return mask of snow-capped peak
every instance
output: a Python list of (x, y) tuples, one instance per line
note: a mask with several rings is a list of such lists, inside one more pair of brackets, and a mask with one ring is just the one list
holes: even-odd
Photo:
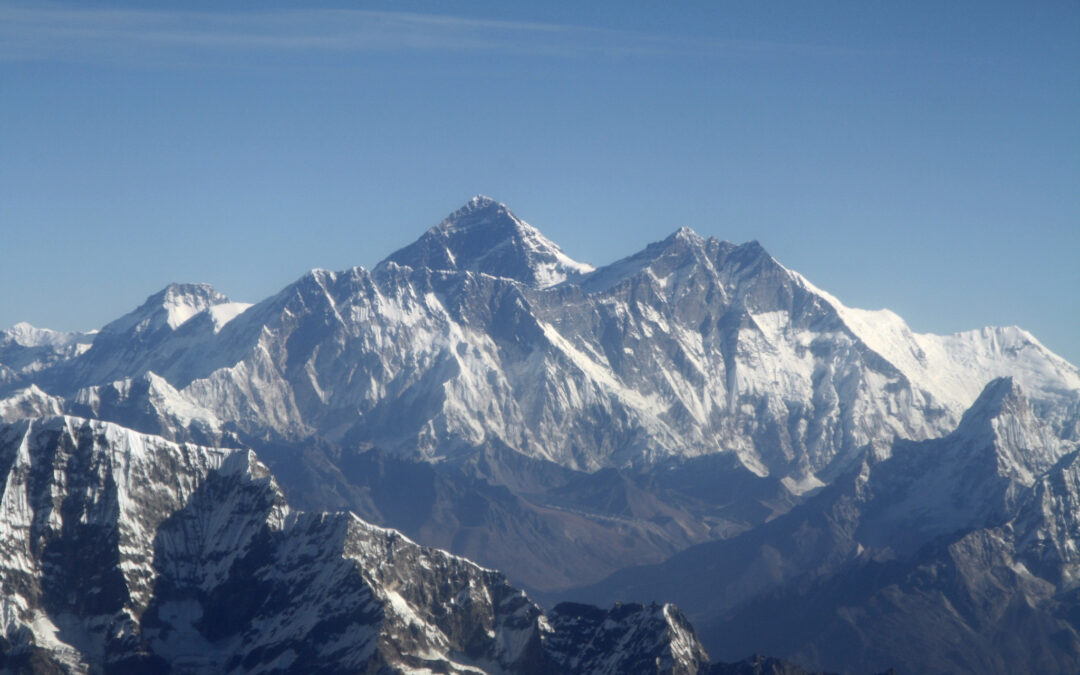
[(416, 268), (425, 267), (436, 270), (471, 271), (515, 279), (534, 287), (545, 288), (583, 275), (593, 270), (590, 265), (573, 260), (535, 228), (513, 214), (505, 205), (485, 196), (477, 195), (415, 242), (387, 257), (381, 265), (391, 262)]
[(686, 241), (701, 243), (705, 240), (698, 233), (688, 226), (682, 226), (671, 235), (670, 239), (680, 239)]
[(230, 303), (229, 298), (205, 283), (189, 284), (173, 283), (156, 293), (148, 297), (144, 303), (128, 314), (102, 328), (102, 333), (116, 334), (134, 332), (141, 333), (167, 325), (171, 329), (176, 329), (194, 316), (214, 306)]
[(477, 194), (471, 198), (462, 210), (466, 208), (482, 208), (490, 206), (505, 206), (505, 205), (490, 197), (482, 194)]
[(206, 284), (170, 284), (162, 293), (162, 306), (167, 314), (166, 320), (170, 327), (174, 329), (195, 315), (213, 306), (230, 302), (227, 297)]

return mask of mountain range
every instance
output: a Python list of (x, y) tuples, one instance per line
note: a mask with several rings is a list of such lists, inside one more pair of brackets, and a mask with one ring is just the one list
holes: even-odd
[[(311, 512), (352, 511), (356, 516), (304, 516), (325, 524), (330, 539), (310, 546), (363, 576), (373, 559), (348, 557), (351, 533), (379, 526), (416, 540), (499, 570), (543, 601), (596, 601), (643, 621), (682, 622), (666, 604), (674, 599), (697, 625), (704, 644), (680, 639), (689, 672), (706, 667), (705, 652), (735, 660), (754, 650), (786, 656), (811, 667), (857, 672), (873, 670), (1015, 672), (1020, 664), (1040, 663), (1039, 673), (1075, 671), (1080, 613), (1074, 592), (1077, 494), (1073, 466), (1080, 433), (1080, 372), (1019, 327), (988, 328), (946, 336), (915, 333), (893, 312), (852, 309), (772, 258), (758, 243), (732, 244), (682, 229), (624, 259), (599, 268), (576, 261), (501, 203), (479, 196), (372, 269), (315, 270), (255, 305), (235, 302), (205, 284), (173, 284), (94, 333), (60, 333), (20, 324), (0, 334), (0, 419), (11, 427), (91, 425), (231, 459), (232, 476), (274, 473), (273, 499)], [(173, 602), (154, 591), (129, 616), (141, 646), (110, 646), (93, 658), (178, 661), (155, 630), (207, 637), (193, 604), (172, 628), (155, 628), (140, 618), (151, 604)], [(490, 646), (464, 652), (442, 627), (446, 642), (375, 648), (388, 667), (433, 668), (412, 658), (423, 651), (462, 667), (518, 668)], [(278, 537), (243, 574), (273, 576), (301, 532), (264, 514), (252, 520)], [(537, 625), (583, 627), (609, 611), (562, 604), (564, 614), (535, 611)], [(253, 636), (214, 634), (216, 667), (260, 650)], [(539, 638), (545, 657), (575, 672), (608, 672), (551, 648), (563, 638)], [(162, 506), (161, 521), (186, 518), (193, 492)], [(293, 580), (272, 580), (288, 593), (319, 594)], [(380, 634), (378, 620), (350, 617), (341, 621)], [(321, 663), (316, 644), (305, 644), (304, 663)], [(359, 596), (385, 581), (356, 581)], [(145, 578), (168, 578), (149, 562)], [(140, 546), (153, 548), (156, 524)]]

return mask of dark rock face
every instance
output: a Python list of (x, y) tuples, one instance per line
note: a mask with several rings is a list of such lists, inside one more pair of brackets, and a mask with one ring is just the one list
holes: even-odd
[[(706, 672), (710, 675), (837, 675), (828, 673), (813, 671), (808, 671), (798, 665), (779, 659), (758, 655), (754, 655), (739, 662), (725, 663), (715, 663)], [(881, 675), (896, 675), (891, 671), (887, 671)]]
[(569, 673), (612, 674), (634, 672), (644, 664), (655, 665), (655, 671), (675, 675), (693, 675), (708, 667), (708, 656), (699, 644), (689, 623), (678, 609), (671, 605), (655, 605), (623, 604), (606, 611), (586, 604), (562, 603), (554, 608), (548, 618), (554, 634), (549, 639), (549, 648), (559, 666)]

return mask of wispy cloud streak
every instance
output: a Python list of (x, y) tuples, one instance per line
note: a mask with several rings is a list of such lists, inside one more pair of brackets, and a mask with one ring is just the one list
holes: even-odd
[(6, 59), (85, 59), (122, 57), (141, 52), (151, 56), (182, 50), (314, 53), (322, 52), (469, 51), (510, 51), (569, 55), (608, 51), (620, 53), (664, 50), (670, 46), (643, 37), (617, 31), (559, 25), (472, 19), (446, 16), (377, 11), (316, 9), (236, 12), (105, 10), (0, 6), (0, 55)]
[(647, 35), (637, 32), (564, 25), (465, 18), (441, 15), (346, 9), (313, 9), (233, 12), (83, 9), (60, 6), (0, 6), (0, 60), (100, 61), (148, 64), (167, 63), (179, 56), (189, 58), (194, 54), (209, 60), (229, 54), (301, 56), (310, 55), (415, 52), (493, 52), (560, 57), (704, 54), (750, 54), (812, 51), (821, 55), (847, 50), (740, 40), (710, 41)]

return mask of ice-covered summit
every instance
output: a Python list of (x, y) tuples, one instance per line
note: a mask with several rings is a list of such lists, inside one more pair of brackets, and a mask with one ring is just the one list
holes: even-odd
[(435, 270), (469, 271), (514, 279), (536, 288), (545, 288), (592, 272), (592, 266), (573, 260), (534, 227), (514, 215), (505, 205), (483, 195), (477, 195), (443, 221), (429, 230), (414, 243), (390, 255), (382, 264), (390, 262), (415, 268), (425, 267)]

